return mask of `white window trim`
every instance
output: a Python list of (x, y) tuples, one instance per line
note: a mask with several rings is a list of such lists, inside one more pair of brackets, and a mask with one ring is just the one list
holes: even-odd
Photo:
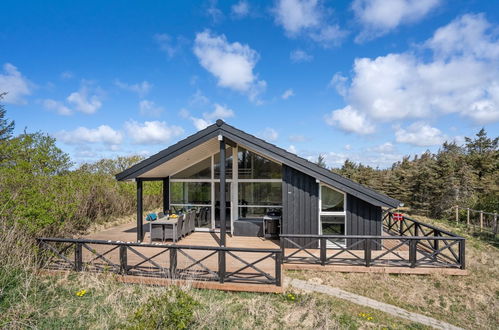
[[(319, 235), (322, 235), (322, 230), (321, 215), (329, 216), (327, 215), (340, 216), (344, 216), (345, 236), (347, 232), (347, 217), (346, 213), (347, 207), (347, 195), (346, 193), (335, 188), (329, 185), (319, 182), (319, 208), (318, 217)], [(343, 194), (344, 200), (344, 211), (322, 211), (322, 186), (336, 191)], [(343, 243), (344, 244), (338, 243), (346, 248), (346, 238)], [(333, 243), (331, 246), (333, 249), (335, 246)], [(328, 247), (327, 244), (326, 242), (326, 247)]]

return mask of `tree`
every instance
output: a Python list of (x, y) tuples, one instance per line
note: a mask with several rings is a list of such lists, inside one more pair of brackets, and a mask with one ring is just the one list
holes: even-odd
[(327, 165), (325, 161), (325, 156), (323, 154), (319, 154), (317, 159), (316, 164), (324, 168), (327, 168)]
[[(12, 135), (15, 125), (14, 121), (10, 121), (10, 122), (5, 118), (6, 112), (5, 108), (4, 108), (3, 104), (0, 103), (0, 142), (8, 139), (12, 137)], [(0, 100), (4, 99), (3, 98), (7, 93), (0, 93)]]

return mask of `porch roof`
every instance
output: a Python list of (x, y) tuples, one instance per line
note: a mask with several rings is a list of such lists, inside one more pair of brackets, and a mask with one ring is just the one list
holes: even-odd
[(208, 156), (217, 149), (218, 144), (216, 138), (220, 135), (226, 139), (228, 144), (245, 146), (267, 157), (311, 176), (320, 181), (375, 205), (385, 207), (398, 207), (401, 203), (397, 200), (373, 190), (330, 171), (316, 164), (265, 141), (229, 125), (220, 119), (216, 123), (186, 138), (116, 175), (116, 179), (120, 181), (142, 178), (147, 179), (154, 179), (156, 174), (158, 179), (169, 175), (172, 168), (178, 169), (179, 164), (185, 164), (193, 158), (201, 160), (204, 155)]

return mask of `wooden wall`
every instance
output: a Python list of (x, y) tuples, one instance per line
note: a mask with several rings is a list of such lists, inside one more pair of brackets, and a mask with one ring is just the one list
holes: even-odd
[[(283, 196), (282, 200), (283, 206), (281, 229), (282, 234), (318, 234), (318, 210), (319, 186), (315, 179), (308, 175), (284, 165), (283, 166), (283, 181), (282, 192)], [(294, 241), (301, 245), (306, 244), (310, 240), (304, 239), (294, 239)], [(287, 243), (284, 247), (295, 247)], [(316, 246), (309, 246), (315, 248)]]
[[(352, 195), (347, 194), (347, 235), (370, 235), (377, 236), (382, 235), (382, 212), (381, 207), (370, 204)], [(347, 246), (350, 247), (358, 241), (354, 239), (347, 239)], [(365, 244), (359, 243), (352, 248), (357, 249), (363, 249)], [(379, 249), (379, 246), (373, 243), (372, 249)]]

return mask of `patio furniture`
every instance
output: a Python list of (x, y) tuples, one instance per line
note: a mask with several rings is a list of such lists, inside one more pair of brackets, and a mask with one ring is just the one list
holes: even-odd
[(172, 237), (176, 236), (174, 241), (181, 239), (183, 236), (183, 227), (185, 223), (185, 214), (183, 214), (178, 217), (176, 225), (176, 231), (173, 233), (172, 231)]
[(174, 242), (178, 241), (179, 238), (181, 238), (181, 226), (183, 223), (183, 214), (177, 218), (162, 218), (161, 220), (157, 220), (151, 223), (151, 233), (150, 237), (152, 242), (153, 239), (159, 239), (163, 241), (171, 239)]
[(195, 231), (195, 221), (197, 213), (196, 210), (192, 210), (191, 213), (191, 218), (189, 224), (189, 233), (191, 233)]

